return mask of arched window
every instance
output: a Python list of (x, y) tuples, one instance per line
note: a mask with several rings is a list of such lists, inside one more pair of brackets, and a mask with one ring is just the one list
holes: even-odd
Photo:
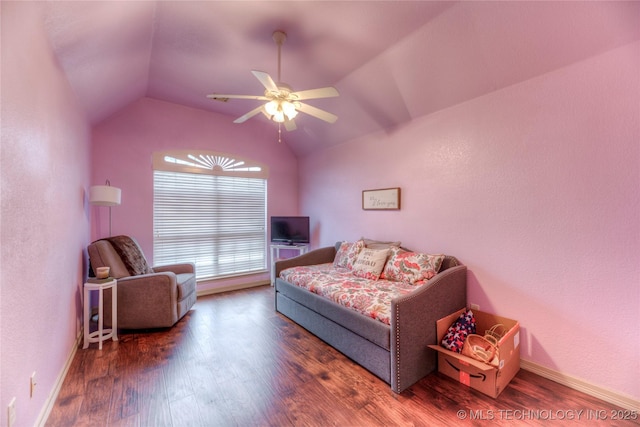
[(218, 278), (266, 271), (266, 180), (269, 169), (264, 165), (228, 154), (203, 151), (167, 151), (153, 154), (154, 184), (153, 228), (154, 234), (154, 264), (159, 265), (183, 262), (195, 262), (198, 280)]

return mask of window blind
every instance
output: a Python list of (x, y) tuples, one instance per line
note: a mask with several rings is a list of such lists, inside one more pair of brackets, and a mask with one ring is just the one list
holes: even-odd
[(154, 211), (153, 216), (154, 238), (154, 264), (159, 265), (193, 261), (196, 265), (196, 278), (200, 280), (257, 272), (266, 270), (266, 179), (173, 172), (154, 170)]

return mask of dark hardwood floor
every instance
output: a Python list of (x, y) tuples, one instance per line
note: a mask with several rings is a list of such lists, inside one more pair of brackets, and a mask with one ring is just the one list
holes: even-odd
[(94, 343), (86, 350), (78, 349), (46, 426), (364, 426), (537, 425), (637, 425), (638, 421), (612, 421), (619, 408), (522, 370), (498, 398), (493, 399), (436, 373), (431, 374), (400, 395), (394, 394), (389, 386), (274, 310), (272, 287), (265, 286), (236, 292), (200, 297), (193, 310), (173, 328), (168, 330), (121, 333), (118, 342), (108, 341), (100, 352)]

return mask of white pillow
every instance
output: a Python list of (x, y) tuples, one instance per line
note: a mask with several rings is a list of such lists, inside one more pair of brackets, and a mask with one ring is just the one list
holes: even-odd
[(363, 248), (358, 255), (353, 266), (353, 274), (357, 276), (373, 280), (377, 280), (379, 277), (384, 267), (389, 253), (389, 249), (377, 249)]

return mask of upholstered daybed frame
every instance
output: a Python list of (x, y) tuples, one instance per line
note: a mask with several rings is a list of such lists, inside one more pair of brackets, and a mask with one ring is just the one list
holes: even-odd
[(306, 329), (389, 384), (394, 392), (400, 393), (421, 379), (436, 368), (436, 352), (426, 346), (436, 343), (436, 321), (466, 306), (466, 267), (452, 256), (446, 256), (437, 275), (411, 293), (392, 300), (390, 326), (309, 291), (289, 283), (280, 278), (280, 272), (290, 267), (328, 263), (332, 263), (340, 246), (339, 241), (335, 247), (327, 247), (314, 250), (300, 256), (275, 262), (275, 304), (276, 310)]

